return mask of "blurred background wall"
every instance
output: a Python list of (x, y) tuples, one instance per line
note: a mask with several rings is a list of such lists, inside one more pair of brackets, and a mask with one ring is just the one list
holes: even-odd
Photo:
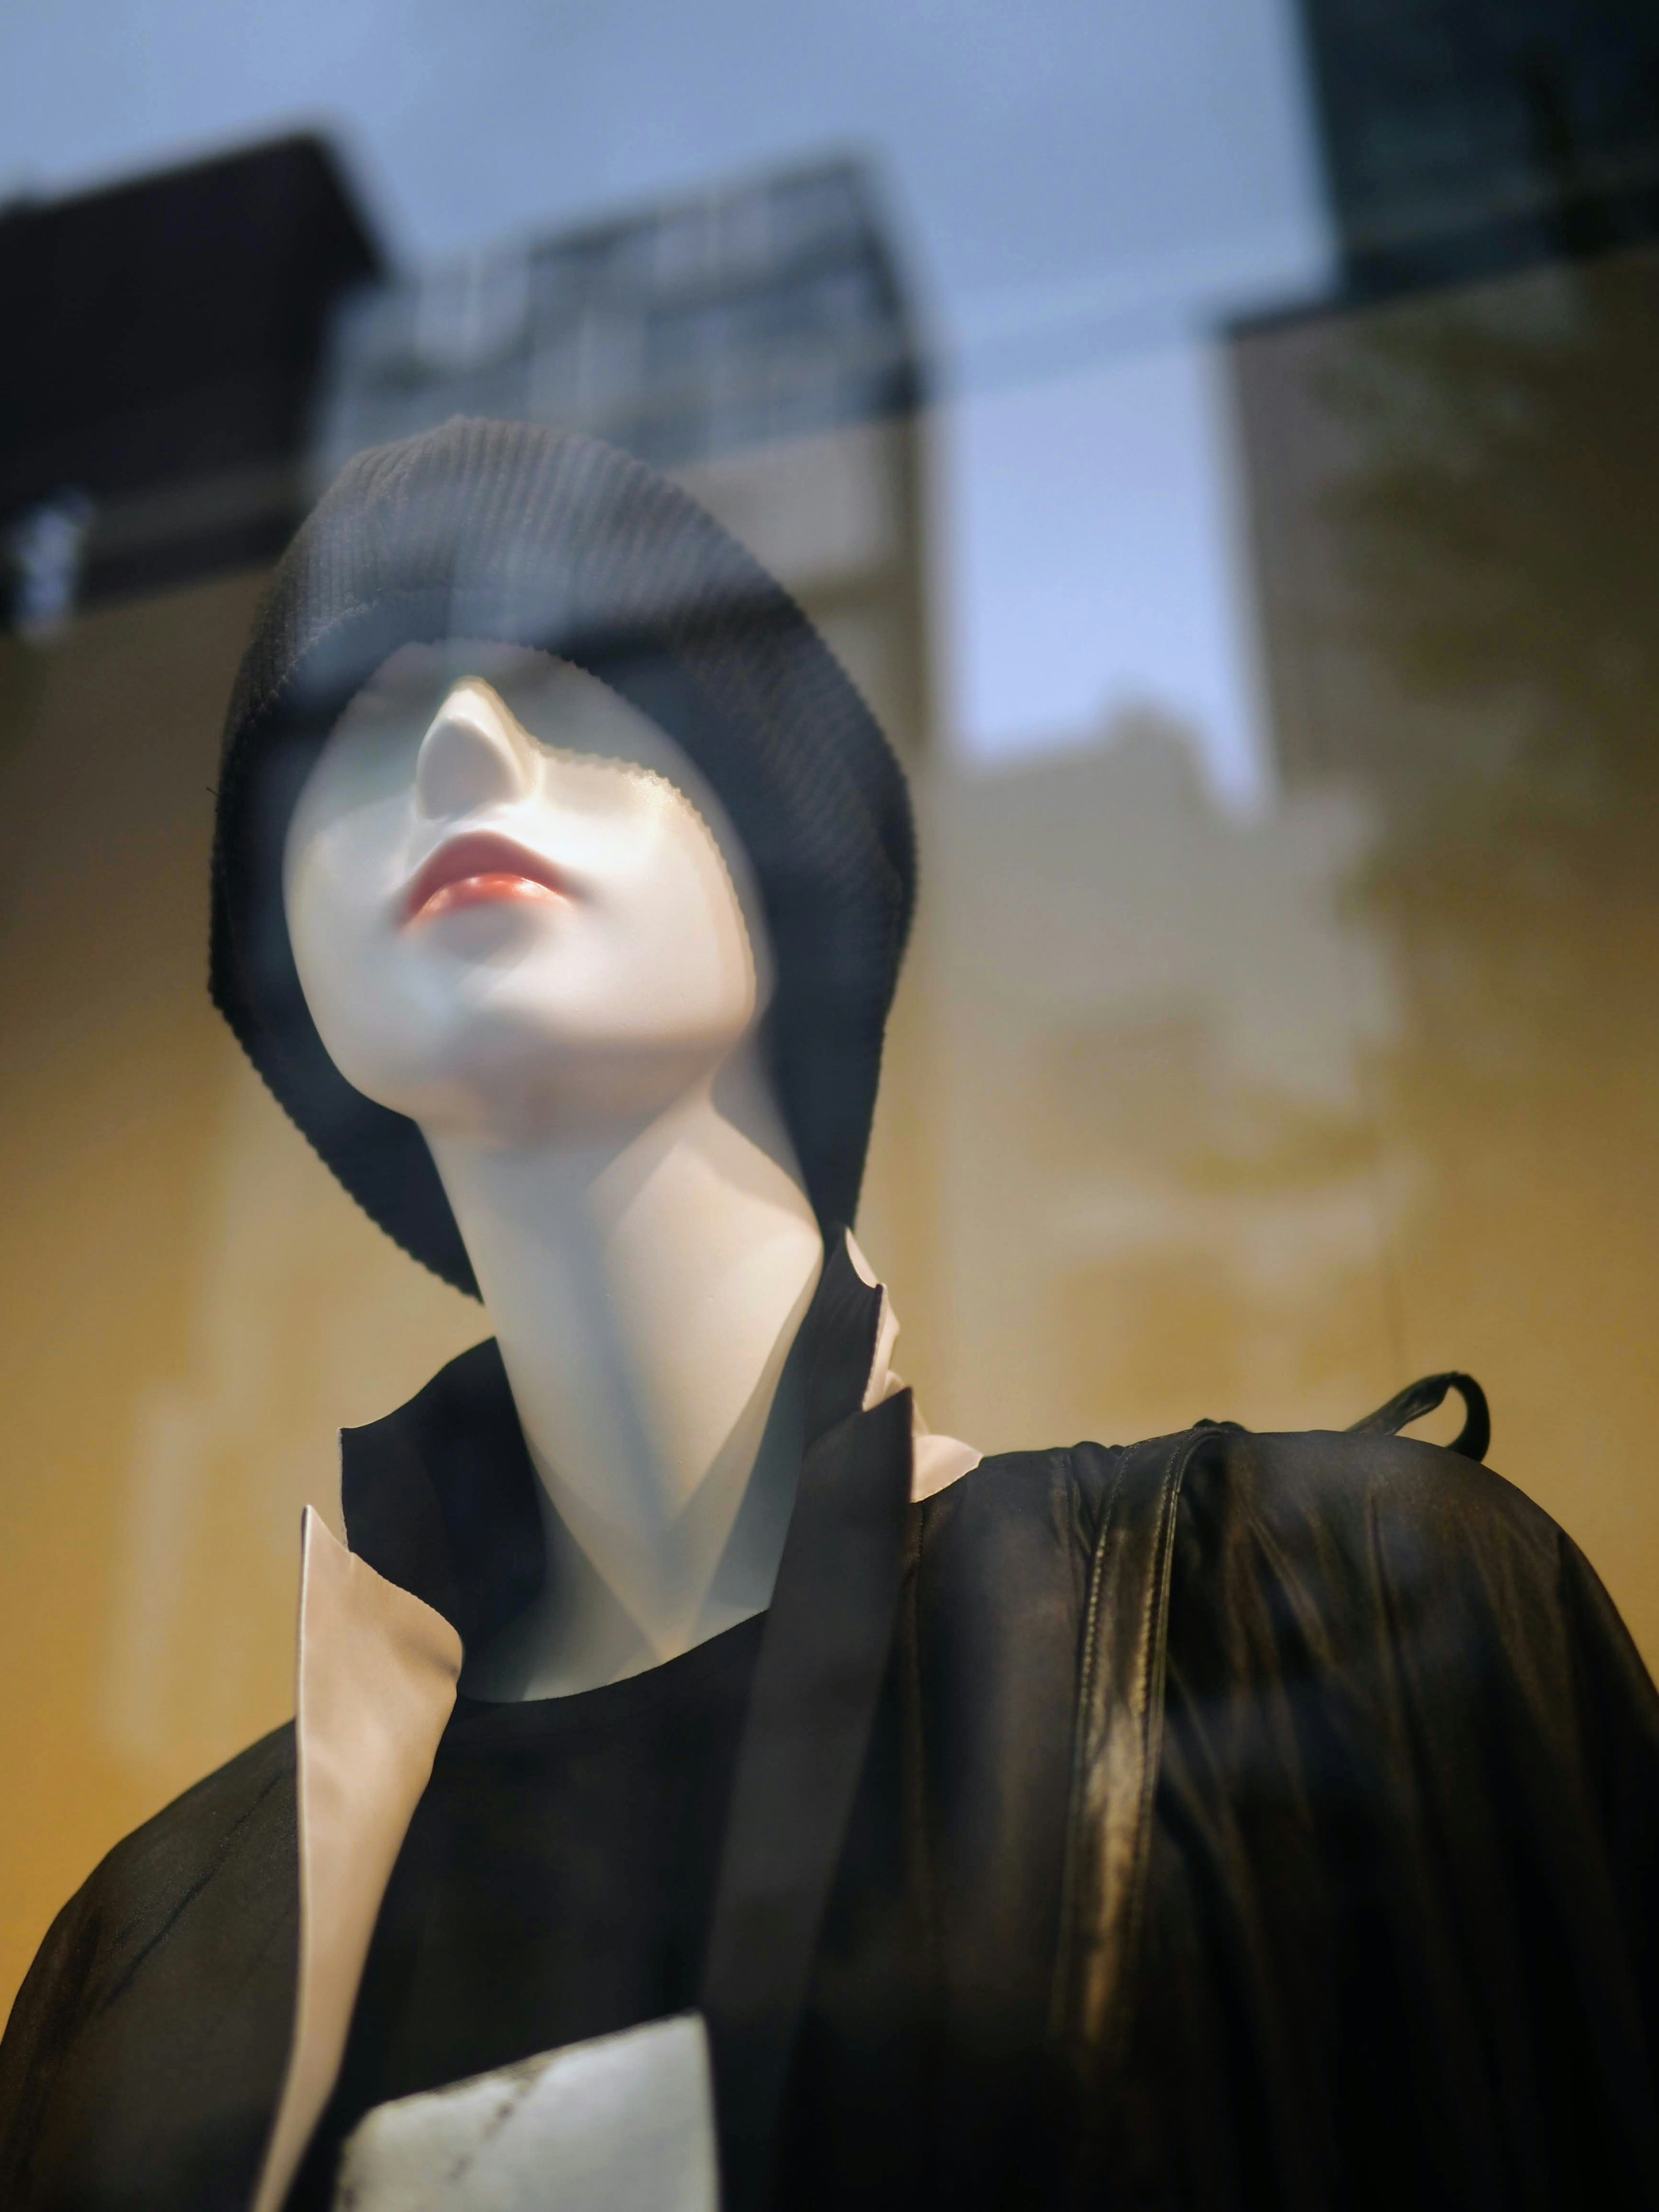
[(1166, 7), (817, 0), (800, 8), (309, 5), (264, 11), (166, 3), (15, 11), (0, 29), (0, 261), (9, 336), (0, 355), (0, 1154), (8, 1201), (0, 1246), (0, 1986), (10, 1991), (54, 1910), (116, 1836), (288, 1711), (298, 1507), (336, 1508), (335, 1430), (386, 1411), (484, 1325), (358, 1217), (244, 1066), (204, 992), (206, 861), (220, 715), (264, 574), (314, 490), (353, 450), (467, 410), (576, 423), (678, 472), (802, 598), (883, 718), (912, 772), (922, 837), (923, 915), (896, 1015), (860, 1232), (904, 1316), (902, 1359), (935, 1425), (989, 1448), (1157, 1433), (1207, 1413), (1266, 1426), (1344, 1425), (1425, 1370), (1469, 1367), (1494, 1400), (1494, 1460), (1585, 1545), (1650, 1658), (1659, 1660), (1659, 1490), (1650, 1476), (1659, 897), (1651, 862), (1659, 493), (1659, 40), (1636, 0), (1174, 0)]

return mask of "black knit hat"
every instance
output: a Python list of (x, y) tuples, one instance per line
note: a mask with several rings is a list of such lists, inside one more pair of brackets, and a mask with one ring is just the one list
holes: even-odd
[(746, 551), (672, 482), (612, 448), (569, 432), (458, 418), (439, 430), (362, 453), (346, 466), (302, 527), (277, 568), (240, 668), (227, 718), (213, 859), (210, 992), (270, 1089), (351, 1194), (410, 1254), (474, 1296), (474, 1274), (427, 1146), (413, 1121), (366, 1098), (338, 1073), (309, 1017), (289, 940), (281, 882), (284, 838), (300, 790), (335, 719), (383, 660), (403, 643), (474, 638), (538, 648), (584, 667), (646, 714), (689, 754), (723, 803), (752, 863), (771, 939), (777, 976), (765, 1030), (776, 1090), (816, 1212), (825, 1224), (854, 1218), (876, 1096), (883, 1031), (909, 921), (915, 872), (912, 824), (902, 773), (869, 711), (804, 614)]

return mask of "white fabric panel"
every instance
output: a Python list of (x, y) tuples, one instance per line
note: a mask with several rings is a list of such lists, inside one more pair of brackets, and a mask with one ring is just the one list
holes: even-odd
[(691, 2013), (579, 2043), (441, 2090), (385, 2104), (367, 2115), (346, 2144), (336, 2197), (336, 2212), (717, 2212), (719, 2195), (711, 2075), (702, 2020)]

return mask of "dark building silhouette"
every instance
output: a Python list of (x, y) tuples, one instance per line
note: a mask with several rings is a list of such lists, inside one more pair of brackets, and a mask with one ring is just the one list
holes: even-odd
[(6, 301), (6, 343), (0, 349), (0, 539), (9, 572), (3, 616), (23, 628), (47, 628), (76, 604), (149, 592), (270, 556), (291, 531), (306, 495), (301, 461), (328, 313), (344, 291), (380, 270), (381, 252), (328, 148), (313, 137), (295, 137), (52, 203), (15, 204), (0, 215), (0, 295)]
[(1498, 272), (1564, 253), (1582, 253), (1653, 236), (1659, 228), (1659, 11), (1647, 0), (1302, 0), (1329, 192), (1338, 224), (1347, 292), (1361, 298)]

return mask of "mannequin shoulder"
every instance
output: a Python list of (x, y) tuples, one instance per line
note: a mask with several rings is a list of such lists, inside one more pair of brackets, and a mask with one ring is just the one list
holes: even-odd
[(295, 1738), (290, 1722), (270, 1732), (194, 1784), (113, 1847), (88, 1881), (86, 1893), (91, 1899), (135, 1905), (148, 1900), (165, 1909), (187, 1893), (193, 1893), (241, 1857), (266, 1857), (273, 1850), (292, 1853), (295, 1844)]
[(1560, 1731), (1571, 1734), (1572, 1703), (1593, 1679), (1653, 1735), (1659, 1706), (1637, 1650), (1594, 1568), (1553, 1516), (1498, 1474), (1449, 1449), (1407, 1437), (1317, 1431), (1270, 1435), (1222, 1427), (1202, 1432), (1185, 1463), (1173, 1540), (1170, 1648), (1193, 1680), (1346, 1677), (1365, 1710), (1376, 1710), (1382, 1682), (1407, 1681), (1443, 1711), (1551, 1711)]
[(0, 2203), (20, 2208), (245, 2203), (286, 2048), (297, 1955), (297, 1856), (295, 1847), (293, 1729), (287, 1726), (264, 1738), (179, 1796), (114, 1847), (57, 1917), (15, 2000), (0, 2049)]
[(1189, 1431), (1123, 1447), (1085, 1443), (1037, 1451), (995, 1454), (921, 1508), (921, 1558), (951, 1572), (1018, 1571), (1030, 1588), (1057, 1577), (1072, 1584), (1104, 1537), (1172, 1514), (1176, 1586), (1211, 1586), (1241, 1575), (1294, 1576), (1322, 1601), (1340, 1607), (1375, 1596), (1378, 1574), (1401, 1584), (1476, 1572), (1552, 1585), (1577, 1551), (1550, 1516), (1498, 1474), (1443, 1447), (1395, 1435), (1316, 1431), (1260, 1434), (1228, 1423), (1204, 1423)]
[(1182, 1472), (1182, 1521), (1194, 1540), (1260, 1540), (1300, 1553), (1310, 1546), (1334, 1558), (1374, 1553), (1377, 1546), (1401, 1545), (1417, 1558), (1503, 1551), (1553, 1572), (1565, 1538), (1550, 1516), (1498, 1472), (1448, 1449), (1413, 1437), (1382, 1433), (1319, 1431), (1257, 1433), (1225, 1424), (1195, 1431)]
[(1228, 1422), (1204, 1422), (1190, 1430), (1124, 1446), (1094, 1443), (991, 1455), (922, 1509), (941, 1528), (957, 1519), (993, 1529), (1047, 1526), (1060, 1535), (1094, 1534), (1115, 1516), (1174, 1484), (1184, 1523), (1218, 1524), (1242, 1517), (1262, 1521), (1284, 1537), (1299, 1528), (1328, 1536), (1370, 1529), (1378, 1516), (1401, 1527), (1553, 1548), (1562, 1534), (1549, 1516), (1494, 1470), (1439, 1446), (1398, 1435), (1323, 1431), (1255, 1432)]
[(288, 1723), (252, 1745), (185, 1792), (114, 1845), (61, 1910), (49, 1931), (18, 1998), (7, 2039), (9, 2045), (41, 2008), (71, 2002), (77, 2012), (93, 2011), (146, 1968), (157, 1955), (199, 1932), (210, 1948), (214, 1923), (248, 1926), (292, 1918), (297, 1904), (294, 1730)]
[(1167, 1622), (1170, 1666), (1187, 1686), (1223, 1693), (1316, 1677), (1328, 1688), (1346, 1678), (1368, 1711), (1377, 1684), (1405, 1673), (1452, 1712), (1509, 1682), (1517, 1706), (1544, 1696), (1570, 1733), (1566, 1706), (1591, 1682), (1604, 1709), (1621, 1711), (1659, 1763), (1659, 1698), (1609, 1595), (1577, 1546), (1547, 1512), (1497, 1473), (1449, 1449), (1406, 1437), (1343, 1431), (1259, 1432), (1208, 1422), (1182, 1433), (1126, 1447), (1082, 1446), (993, 1455), (926, 1507), (918, 1559), (923, 1623), (970, 1624), (977, 1645), (1025, 1668), (1034, 1638), (1053, 1644), (1053, 1696), (1073, 1668), (1097, 1588), (1121, 1604), (1128, 1586), (1100, 1572), (1117, 1558)]

